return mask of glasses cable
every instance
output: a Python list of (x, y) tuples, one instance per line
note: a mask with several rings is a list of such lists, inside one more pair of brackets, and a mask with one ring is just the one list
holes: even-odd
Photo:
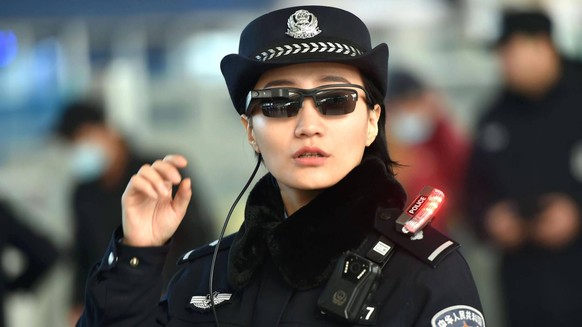
[(216, 327), (220, 327), (218, 317), (214, 303), (213, 287), (214, 271), (218, 253), (221, 242), (224, 237), (225, 232), (232, 214), (236, 206), (243, 195), (253, 180), (260, 166), (262, 159), (261, 153), (257, 155), (257, 163), (251, 175), (243, 188), (233, 203), (226, 217), (217, 241), (215, 246), (210, 268), (209, 287), (209, 291), (210, 305), (214, 316)]

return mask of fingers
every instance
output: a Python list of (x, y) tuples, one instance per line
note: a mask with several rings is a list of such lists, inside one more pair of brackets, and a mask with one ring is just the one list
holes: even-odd
[(170, 162), (166, 161), (157, 160), (152, 164), (152, 168), (160, 175), (164, 182), (169, 182), (174, 185), (179, 184), (182, 179), (181, 175), (177, 167)]
[(173, 155), (168, 155), (162, 160), (165, 162), (166, 162), (170, 163), (179, 168), (183, 168), (187, 166), (188, 161), (187, 160), (184, 156), (175, 154), (171, 154)]
[[(139, 185), (144, 192), (150, 196), (152, 196), (151, 190), (159, 196), (166, 197), (171, 195), (171, 187), (180, 183), (182, 179), (182, 177), (178, 169), (187, 166), (187, 161), (183, 156), (177, 155), (170, 155), (161, 160), (157, 160), (152, 164), (147, 164), (143, 165), (135, 176), (136, 182), (136, 186)], [(149, 186), (143, 185), (145, 183), (149, 184)]]
[(172, 204), (178, 216), (184, 217), (190, 200), (192, 195), (191, 182), (191, 178), (187, 178), (182, 181), (177, 191)]
[(146, 182), (150, 184), (157, 194), (164, 197), (169, 195), (170, 190), (169, 190), (163, 177), (154, 167), (148, 164), (146, 164), (141, 167), (136, 176), (136, 179), (144, 180)]
[(130, 179), (128, 190), (132, 188), (139, 192), (143, 193), (154, 199), (158, 199), (158, 192), (148, 180), (137, 174)]

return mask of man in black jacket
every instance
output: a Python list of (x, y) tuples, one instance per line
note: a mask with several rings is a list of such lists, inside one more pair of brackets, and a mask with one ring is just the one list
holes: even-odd
[(496, 47), (501, 62), (505, 87), (480, 121), (469, 171), (467, 192), (468, 216), (477, 219), (477, 227), (502, 250), (501, 278), (510, 326), (551, 326), (582, 325), (580, 293), (582, 289), (582, 240), (580, 228), (582, 192), (582, 64), (570, 61), (560, 56), (551, 38), (551, 22), (545, 14), (538, 12), (507, 12), (504, 17), (503, 31)]

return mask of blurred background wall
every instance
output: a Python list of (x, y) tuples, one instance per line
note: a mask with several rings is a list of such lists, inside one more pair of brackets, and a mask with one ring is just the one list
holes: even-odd
[[(252, 18), (275, 8), (312, 3), (336, 6), (352, 11), (368, 24), (375, 44), (386, 41), (390, 48), (390, 69), (407, 68), (418, 74), (443, 93), (452, 111), (452, 116), (469, 135), (486, 101), (499, 87), (498, 63), (487, 45), (497, 36), (501, 10), (508, 6), (541, 6), (550, 12), (556, 26), (555, 37), (561, 50), (572, 57), (582, 58), (582, 0), (333, 0), (310, 1), (288, 0), (171, 0), (119, 0), (115, 1), (87, 0), (78, 1), (0, 0), (0, 195), (10, 200), (28, 224), (46, 235), (66, 254), (73, 247), (70, 230), (71, 221), (69, 203), (71, 178), (67, 163), (68, 150), (51, 135), (63, 104), (80, 97), (98, 98), (105, 101), (109, 122), (123, 132), (139, 150), (182, 153), (189, 159), (203, 196), (210, 205), (218, 227), (252, 169), (254, 156), (245, 139), (238, 117), (233, 110), (218, 65), (224, 55), (237, 51), (239, 33)], [(7, 304), (10, 326), (66, 326), (70, 264), (65, 258), (33, 293), (15, 293)], [(472, 252), (469, 245), (469, 260), (477, 277), (486, 283), (491, 277), (478, 271), (495, 259), (480, 249)], [(485, 312), (491, 316), (490, 326), (500, 326), (494, 290), (483, 287)], [(4, 255), (3, 265), (15, 270), (22, 264), (16, 255)], [(242, 210), (238, 210), (230, 230), (237, 230)]]

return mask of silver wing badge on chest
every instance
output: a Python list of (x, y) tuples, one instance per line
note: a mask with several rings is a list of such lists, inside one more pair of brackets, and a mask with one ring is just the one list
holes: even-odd
[[(190, 308), (204, 312), (211, 309), (211, 298), (210, 294), (203, 296), (193, 296), (190, 301)], [(215, 291), (212, 295), (214, 306), (216, 307), (230, 302), (232, 294), (228, 293), (222, 293)]]

